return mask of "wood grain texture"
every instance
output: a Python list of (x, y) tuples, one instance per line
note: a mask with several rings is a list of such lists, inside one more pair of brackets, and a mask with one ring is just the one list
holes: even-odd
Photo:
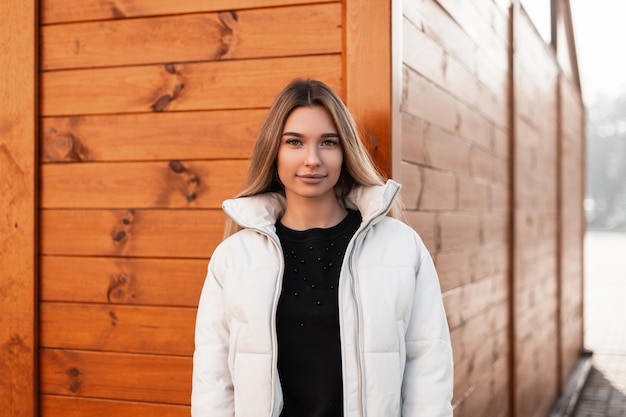
[(31, 417), (37, 414), (36, 365), (37, 340), (36, 321), (36, 291), (37, 275), (36, 257), (37, 247), (36, 183), (38, 174), (36, 162), (36, 121), (38, 109), (37, 96), (37, 43), (38, 35), (35, 23), (38, 15), (37, 1), (3, 0), (0, 4), (0, 11), (3, 21), (0, 27), (0, 66), (3, 70), (0, 79), (0, 290), (0, 370), (0, 394), (1, 414), (16, 417)]
[(116, 161), (144, 161), (203, 159), (209, 160), (222, 159), (243, 159), (248, 157), (267, 110), (245, 110), (194, 112), (173, 112), (96, 116), (55, 117), (42, 119), (40, 128), (41, 158), (42, 162)]
[[(220, 11), (238, 10), (313, 3), (309, 0), (215, 0), (203, 2), (195, 0), (113, 0), (106, 2), (99, 0), (46, 0), (41, 7), (41, 19), (44, 24), (79, 21), (122, 19), (150, 16)], [(314, 3), (327, 3), (330, 1), (318, 0)]]
[(84, 210), (42, 210), (41, 215), (41, 255), (117, 256), (171, 258), (191, 258), (206, 259), (222, 239), (225, 215), (219, 210)]
[(192, 361), (191, 357), (181, 357), (93, 352), (50, 349), (42, 349), (40, 355), (40, 392), (44, 395), (49, 394), (100, 399), (113, 399), (185, 405), (190, 404)]
[(346, 103), (362, 132), (363, 139), (379, 169), (387, 176), (391, 176), (391, 7), (391, 1), (352, 0), (345, 2), (345, 97)]
[(173, 64), (44, 72), (41, 78), (41, 114), (45, 116), (156, 112), (176, 110), (203, 110), (261, 108), (269, 107), (283, 87), (294, 78), (300, 77), (321, 79), (341, 95), (341, 57), (337, 55), (321, 55), (307, 57), (211, 62), (188, 64)]
[(559, 304), (557, 288), (558, 280), (557, 260), (558, 226), (557, 216), (558, 212), (557, 163), (558, 159), (557, 82), (558, 66), (551, 51), (537, 34), (529, 18), (516, 8), (513, 64), (515, 80), (514, 103), (515, 112), (512, 155), (515, 160), (512, 180), (515, 209), (513, 216), (513, 271), (513, 289), (515, 293), (512, 306), (514, 333), (513, 344), (515, 384), (512, 391), (514, 414), (520, 417), (548, 414), (559, 393), (559, 336), (557, 330)]
[(115, 305), (96, 305), (90, 304), (45, 302), (40, 304), (40, 347), (113, 352), (192, 356), (194, 347), (193, 340), (196, 308), (131, 306)]
[(83, 257), (61, 256), (41, 256), (40, 261), (40, 301), (60, 301), (90, 303), (156, 306), (177, 306), (196, 307), (207, 270), (208, 254), (206, 259), (141, 259), (118, 257)]
[(215, 161), (179, 161), (159, 162), (93, 163), (47, 164), (42, 166), (42, 176), (41, 207), (47, 208), (220, 208), (223, 201), (234, 196), (241, 187), (247, 171), (248, 161), (219, 160)]
[(209, 61), (336, 53), (341, 53), (341, 6), (338, 2), (325, 4), (238, 11), (225, 11), (217, 13), (194, 14), (57, 25), (43, 27), (41, 32), (42, 70), (50, 70), (169, 63)]
[(40, 408), (42, 417), (87, 417), (138, 416), (181, 417), (189, 417), (190, 411), (188, 406), (122, 401), (89, 399), (85, 398), (50, 395), (42, 395), (40, 399)]

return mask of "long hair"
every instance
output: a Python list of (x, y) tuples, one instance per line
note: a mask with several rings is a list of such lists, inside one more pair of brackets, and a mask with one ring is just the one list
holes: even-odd
[[(277, 192), (284, 195), (284, 189), (278, 179), (276, 161), (281, 138), (286, 120), (296, 108), (305, 107), (321, 106), (329, 113), (336, 127), (343, 156), (342, 170), (335, 189), (338, 199), (343, 200), (356, 185), (384, 185), (385, 178), (376, 168), (359, 135), (354, 120), (339, 96), (324, 83), (316, 80), (295, 79), (285, 87), (275, 100), (258, 135), (252, 150), (247, 179), (242, 190), (235, 197), (247, 197), (269, 192)], [(228, 218), (225, 230), (225, 238), (240, 228)], [(389, 215), (396, 217), (400, 216), (400, 207), (393, 207)]]

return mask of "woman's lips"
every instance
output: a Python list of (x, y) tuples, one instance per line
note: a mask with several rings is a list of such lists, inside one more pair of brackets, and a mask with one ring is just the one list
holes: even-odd
[(309, 184), (316, 184), (322, 182), (326, 177), (325, 175), (319, 174), (305, 174), (296, 176), (303, 182)]

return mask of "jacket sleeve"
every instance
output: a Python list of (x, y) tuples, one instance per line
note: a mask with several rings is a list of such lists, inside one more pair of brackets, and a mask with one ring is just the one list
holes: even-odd
[(214, 270), (215, 253), (209, 264), (207, 276), (202, 290), (197, 313), (195, 335), (195, 350), (193, 358), (193, 367), (191, 405), (191, 417), (230, 417), (234, 415), (233, 385), (228, 366), (229, 336), (229, 327), (225, 317), (222, 290), (222, 286)]
[(444, 308), (439, 281), (431, 256), (420, 240), (419, 243), (423, 254), (417, 270), (415, 291), (411, 315), (406, 334), (406, 361), (402, 386), (402, 417), (453, 417), (453, 411), (451, 404), (453, 388), (453, 362), (450, 335)]

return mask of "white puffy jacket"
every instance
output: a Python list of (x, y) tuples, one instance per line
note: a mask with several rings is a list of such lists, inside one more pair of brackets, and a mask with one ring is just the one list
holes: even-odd
[[(415, 231), (405, 224), (386, 215), (400, 188), (399, 184), (389, 180), (386, 186), (359, 187), (351, 192), (346, 201), (347, 206), (361, 212), (363, 222), (349, 243), (341, 269), (338, 292), (342, 362), (344, 417), (452, 417), (453, 366), (450, 339), (438, 278), (430, 254)], [(278, 417), (282, 407), (282, 392), (277, 370), (277, 341), (275, 319), (283, 273), (283, 258), (279, 240), (275, 232), (275, 223), (283, 211), (285, 202), (281, 195), (270, 194), (224, 201), (223, 209), (243, 230), (223, 241), (213, 253), (199, 303), (196, 326), (191, 413), (193, 417)]]

